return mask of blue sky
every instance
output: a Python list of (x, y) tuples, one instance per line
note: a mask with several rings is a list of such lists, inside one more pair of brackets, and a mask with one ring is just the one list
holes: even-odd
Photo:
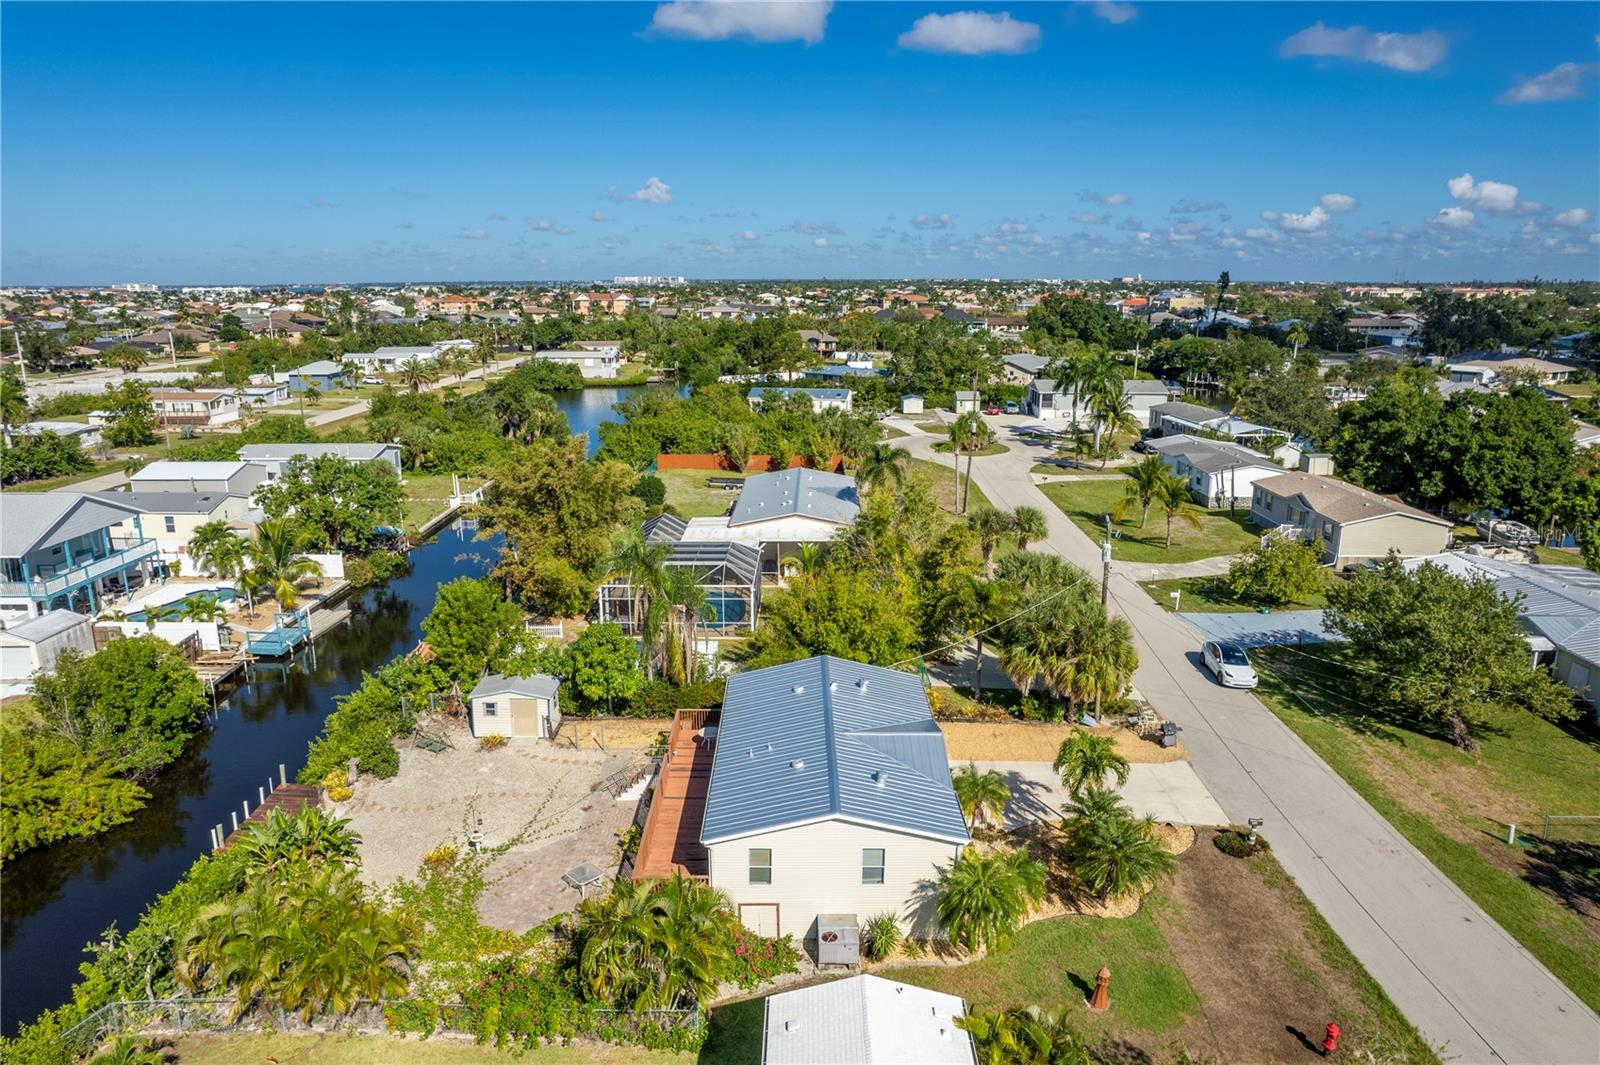
[(0, 280), (5, 283), (234, 282), (589, 278), (621, 273), (671, 273), (702, 277), (1144, 276), (1288, 279), (1453, 279), (1600, 276), (1600, 4), (1554, 4), (705, 4), (55, 5), (7, 2), (0, 10)]

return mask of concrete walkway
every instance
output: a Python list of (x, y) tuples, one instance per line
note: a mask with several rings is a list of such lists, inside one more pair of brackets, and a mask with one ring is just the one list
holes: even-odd
[(1234, 556), (1222, 555), (1184, 563), (1145, 563), (1114, 559), (1112, 565), (1113, 571), (1134, 581), (1144, 582), (1180, 578), (1219, 576), (1228, 573)]
[[(1136, 816), (1152, 815), (1157, 821), (1193, 825), (1221, 825), (1229, 823), (1227, 817), (1188, 763), (1177, 761), (1157, 764), (1138, 763), (1130, 766), (1129, 780), (1117, 789)], [(1067, 791), (1049, 762), (1037, 761), (1011, 762), (980, 762), (975, 763), (980, 771), (996, 770), (1004, 776), (1013, 793), (1013, 799), (1006, 812), (1005, 827), (1016, 829), (1034, 821), (1054, 821), (1062, 819), (1062, 809), (1070, 801)]]
[[(1180, 722), (1195, 772), (1234, 823), (1261, 816), (1276, 856), (1306, 895), (1413, 1024), (1455, 1062), (1590, 1064), (1600, 1061), (1600, 1018), (1479, 908), (1251, 694), (1217, 687), (1198, 665), (1199, 634), (1181, 617), (1163, 609), (1125, 576), (1113, 573), (1109, 589), (1113, 607), (1133, 625), (1140, 664), (1133, 682), (1164, 717)], [(1034, 484), (1028, 469), (1048, 452), (1044, 446), (1023, 443), (1015, 431), (1032, 419), (1002, 416), (990, 419), (1011, 451), (974, 461), (974, 477), (996, 507), (1035, 506), (1045, 513), (1050, 535), (1037, 549), (1055, 552), (1098, 576), (1100, 551)], [(918, 457), (929, 458), (933, 438), (912, 428), (902, 444)]]

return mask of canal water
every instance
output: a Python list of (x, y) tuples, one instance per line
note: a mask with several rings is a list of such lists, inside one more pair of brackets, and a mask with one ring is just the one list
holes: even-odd
[(458, 523), (410, 553), (407, 570), (385, 584), (357, 592), (347, 600), (351, 617), (287, 664), (259, 664), (252, 679), (235, 689), (221, 704), (211, 726), (198, 734), (185, 754), (148, 787), (153, 798), (128, 825), (85, 839), (67, 841), (32, 851), (6, 862), (0, 884), (0, 1017), (5, 1033), (68, 999), (86, 943), (97, 940), (109, 925), (128, 931), (153, 899), (170, 888), (209, 845), (208, 832), (247, 799), (255, 806), (257, 793), (284, 763), (292, 780), (305, 761), (308, 747), (338, 697), (358, 688), (363, 675), (411, 648), (420, 637), (420, 623), (433, 606), (438, 585), (462, 576), (484, 576), (498, 555), (500, 539), (478, 540)]
[[(209, 847), (208, 832), (248, 798), (254, 806), (257, 792), (283, 762), (293, 778), (336, 699), (359, 686), (362, 676), (412, 647), (420, 637), (420, 622), (432, 608), (438, 585), (462, 576), (481, 576), (492, 567), (500, 539), (477, 541), (457, 524), (410, 553), (408, 570), (384, 585), (359, 592), (350, 599), (351, 618), (286, 665), (260, 665), (251, 681), (234, 690), (220, 707), (212, 727), (199, 733), (185, 754), (148, 787), (153, 798), (131, 823), (87, 839), (67, 841), (29, 852), (6, 863), (0, 881), (0, 1023), (7, 1035), (45, 1009), (66, 1002), (84, 956), (80, 949), (114, 924), (126, 932), (154, 898), (174, 885), (197, 856)], [(555, 394), (573, 432), (588, 434), (590, 455), (599, 448), (598, 425), (619, 419), (612, 406), (636, 392), (667, 385), (585, 388)]]

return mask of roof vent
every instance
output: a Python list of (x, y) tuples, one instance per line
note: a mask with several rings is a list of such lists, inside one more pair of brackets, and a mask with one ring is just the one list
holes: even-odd
[(883, 770), (874, 770), (872, 776), (873, 782), (880, 789), (885, 787), (889, 778), (887, 772)]
[(868, 688), (869, 682), (868, 678), (862, 677), (855, 682), (855, 687), (859, 690), (865, 691)]
[(798, 684), (793, 686), (792, 690), (793, 694), (798, 695), (803, 694), (805, 689), (803, 685)]
[(803, 771), (805, 767), (805, 763), (803, 759), (794, 759), (790, 764), (792, 769), (797, 772)]
[(787, 1033), (794, 1033), (799, 1031), (801, 1026), (799, 1020), (789, 1020), (784, 1022), (784, 1031)]
[(838, 686), (836, 681), (830, 681), (829, 686), (829, 691), (837, 691)]

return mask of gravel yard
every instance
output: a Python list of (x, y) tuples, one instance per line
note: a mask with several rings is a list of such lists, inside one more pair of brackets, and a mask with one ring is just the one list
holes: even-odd
[[(1052, 762), (1061, 743), (1073, 732), (1074, 726), (1059, 723), (942, 721), (938, 723), (945, 736), (949, 759), (953, 766), (966, 761), (987, 761), (1008, 762), (1033, 761)], [(1096, 734), (1113, 736), (1119, 751), (1132, 764), (1149, 763), (1156, 764), (1187, 760), (1187, 752), (1181, 741), (1174, 748), (1162, 748), (1157, 742), (1140, 738), (1125, 728), (1100, 727), (1090, 730)]]

